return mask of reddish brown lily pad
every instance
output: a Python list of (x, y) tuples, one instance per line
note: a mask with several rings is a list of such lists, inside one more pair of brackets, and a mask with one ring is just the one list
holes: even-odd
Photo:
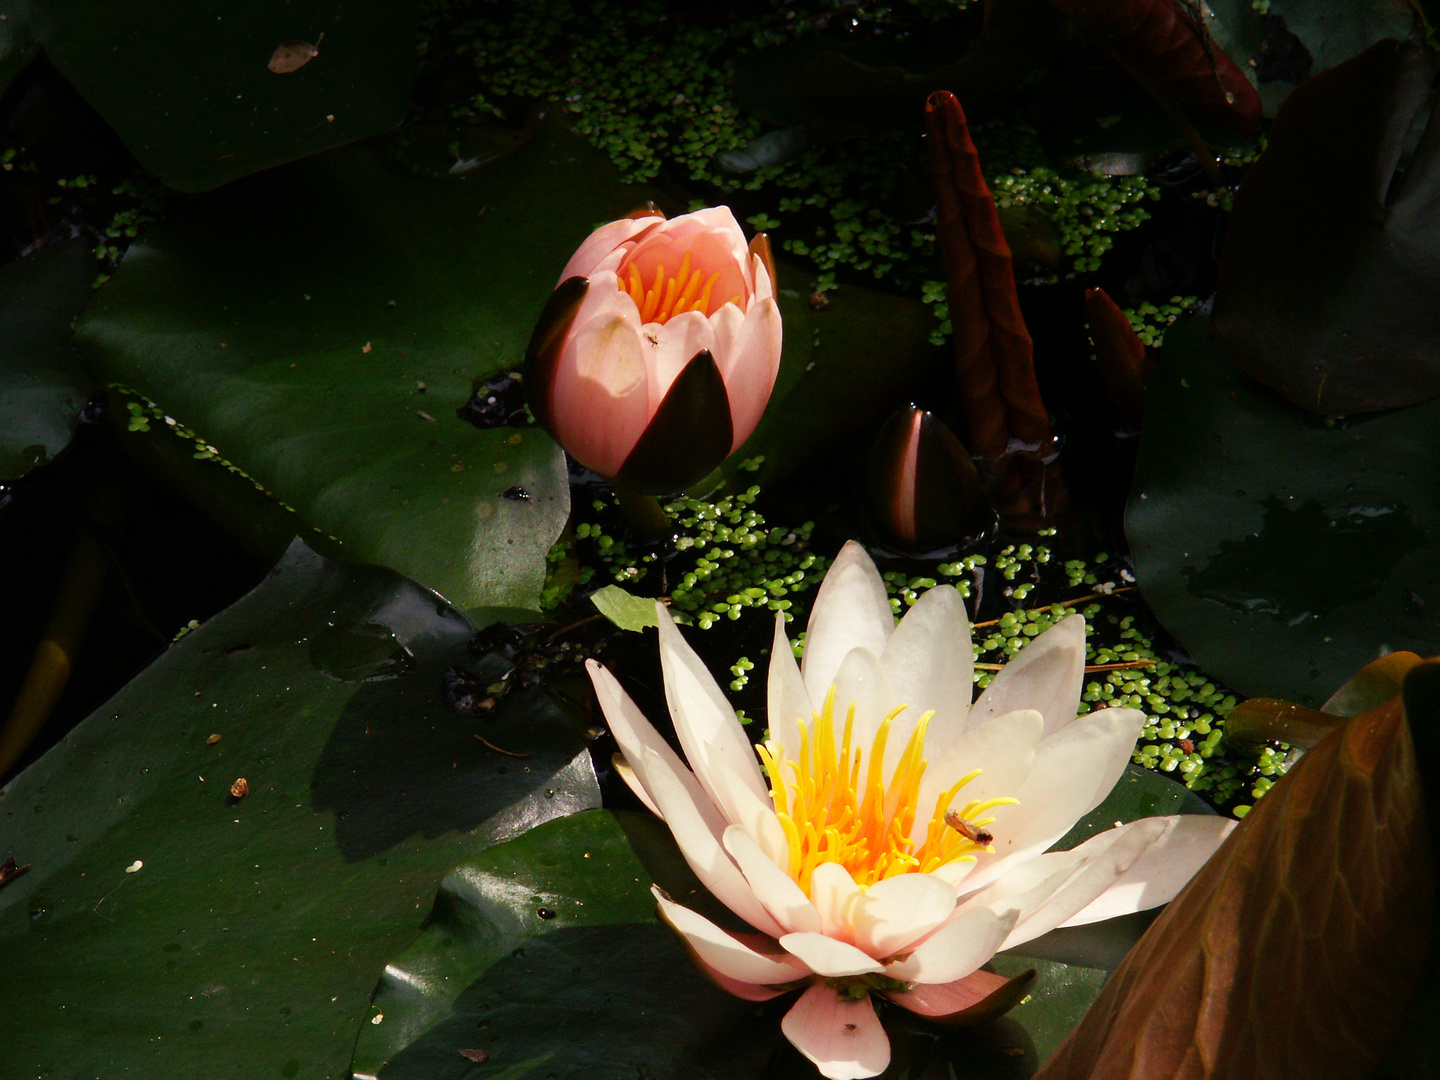
[[(1258, 804), (1205, 867), (1154, 923), (1113, 976), (1078, 1028), (1038, 1073), (1035, 1080), (1166, 1080), (1170, 1078), (1229, 1077), (1263, 1080), (1370, 1075), (1401, 1026), (1406, 1004), (1421, 974), (1431, 929), (1434, 873), (1415, 752), (1402, 700), (1398, 696), (1357, 716), (1314, 749)], [(1437, 723), (1438, 715), (1411, 718), (1421, 726)], [(1434, 662), (1416, 667), (1417, 674), (1440, 666)]]

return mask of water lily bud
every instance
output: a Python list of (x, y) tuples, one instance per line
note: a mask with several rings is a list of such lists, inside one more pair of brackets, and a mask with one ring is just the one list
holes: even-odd
[(980, 479), (966, 449), (944, 422), (912, 404), (895, 411), (882, 425), (871, 451), (867, 481), (872, 524), (887, 544), (904, 552), (927, 552), (954, 545), (988, 531), (995, 523), (995, 514), (981, 486)]
[(777, 377), (781, 347), (781, 318), (774, 298), (775, 278), (767, 240), (760, 234), (748, 245), (730, 209), (717, 206), (670, 220), (649, 207), (596, 229), (570, 259), (534, 330), (525, 361), (530, 407), (541, 424), (581, 465), (652, 495), (673, 492), (700, 480), (742, 444), (758, 423)]

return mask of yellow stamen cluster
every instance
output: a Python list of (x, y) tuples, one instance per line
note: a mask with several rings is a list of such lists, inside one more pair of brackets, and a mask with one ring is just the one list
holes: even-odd
[[(685, 311), (697, 311), (708, 315), (712, 290), (720, 275), (718, 269), (707, 276), (700, 270), (691, 270), (691, 255), (686, 251), (677, 274), (669, 276), (664, 265), (657, 265), (652, 283), (646, 288), (639, 270), (633, 263), (619, 277), (620, 290), (629, 294), (639, 309), (642, 324), (661, 323)], [(738, 304), (741, 297), (735, 296), (726, 301)]]
[[(976, 850), (989, 850), (946, 825), (945, 814), (962, 788), (980, 774), (978, 768), (963, 776), (938, 797), (922, 842), (918, 846), (909, 838), (917, 817), (919, 789), (928, 762), (921, 756), (932, 711), (921, 715), (887, 785), (881, 776), (891, 722), (906, 706), (898, 706), (879, 725), (870, 749), (852, 745), (855, 706), (850, 704), (838, 745), (834, 721), (834, 686), (811, 724), (800, 721), (799, 761), (787, 760), (780, 745), (771, 741), (757, 748), (769, 778), (774, 806), (789, 843), (788, 873), (808, 895), (814, 868), (829, 861), (841, 864), (862, 887), (907, 872), (930, 872), (954, 860), (973, 860)], [(968, 802), (958, 814), (979, 828), (995, 821), (982, 815), (997, 806), (1017, 802), (1010, 797)]]

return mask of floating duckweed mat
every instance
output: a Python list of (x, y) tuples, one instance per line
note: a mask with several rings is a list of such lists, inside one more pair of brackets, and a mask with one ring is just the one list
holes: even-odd
[[(897, 617), (928, 589), (949, 584), (966, 597), (973, 622), (977, 692), (1030, 640), (1076, 611), (1088, 621), (1087, 670), (1080, 710), (1119, 706), (1141, 709), (1148, 719), (1133, 756), (1135, 763), (1171, 776), (1221, 809), (1242, 817), (1291, 762), (1290, 749), (1281, 743), (1247, 750), (1225, 744), (1224, 721), (1237, 696), (1191, 662), (1156, 645), (1158, 630), (1135, 590), (1128, 563), (1103, 552), (1086, 561), (1055, 555), (1053, 528), (1032, 544), (993, 540), (985, 549), (948, 558), (880, 561), (880, 568)], [(784, 613), (797, 657), (804, 651), (804, 625), (815, 588), (831, 564), (811, 522), (777, 526), (758, 507), (760, 489), (753, 485), (742, 491), (672, 501), (666, 508), (676, 529), (675, 550), (627, 543), (615, 499), (602, 489), (588, 500), (576, 499), (576, 519), (552, 555), (551, 599), (556, 606), (608, 588), (663, 600), (677, 621), (704, 631), (736, 624), (753, 632), (725, 640), (767, 641), (773, 612)], [(764, 648), (728, 657), (729, 688), (743, 707), (763, 708)]]
[[(919, 2), (872, 9), (850, 4), (842, 14), (823, 0), (764, 7), (752, 16), (711, 25), (676, 17), (665, 3), (575, 5), (557, 0), (499, 5), (432, 0), (421, 20), (418, 75), (421, 85), (465, 85), (470, 96), (444, 104), (448, 121), (498, 121), (523, 128), (537, 109), (562, 108), (575, 129), (609, 157), (628, 181), (652, 181), (668, 175), (707, 194), (690, 207), (728, 201), (757, 231), (769, 231), (778, 249), (814, 267), (820, 292), (834, 287), (837, 272), (879, 280), (917, 296), (936, 275), (934, 219), (927, 199), (906, 195), (928, 184), (929, 159), (919, 135), (920, 116), (897, 111), (890, 128), (822, 144), (803, 127), (765, 123), (735, 101), (736, 63), (766, 64), (767, 50), (782, 50), (843, 28), (851, 41), (868, 33), (916, 41), (952, 39), (956, 56), (979, 30), (978, 16), (961, 17), (968, 3)], [(1095, 271), (1118, 234), (1150, 216), (1143, 203), (1159, 197), (1159, 187), (1143, 176), (1101, 176), (1051, 160), (1030, 125), (1011, 118), (978, 131), (982, 161), (1001, 209), (1027, 218), (1017, 226), (1044, 234), (1043, 277)], [(452, 173), (483, 164), (454, 141)], [(784, 90), (775, 90), (776, 100), (757, 103), (778, 116), (787, 111)], [(943, 300), (935, 313), (945, 321)]]

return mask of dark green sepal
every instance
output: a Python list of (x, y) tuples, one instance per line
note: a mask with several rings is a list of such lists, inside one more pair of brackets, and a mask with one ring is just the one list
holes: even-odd
[(563, 345), (588, 288), (588, 279), (576, 275), (565, 280), (553, 291), (538, 319), (525, 353), (524, 375), (528, 405), (538, 421), (553, 437), (553, 387)]
[(729, 455), (734, 436), (726, 388), (710, 350), (700, 350), (676, 378), (647, 427), (620, 470), (618, 477), (644, 493), (663, 494), (678, 491), (703, 478)]

